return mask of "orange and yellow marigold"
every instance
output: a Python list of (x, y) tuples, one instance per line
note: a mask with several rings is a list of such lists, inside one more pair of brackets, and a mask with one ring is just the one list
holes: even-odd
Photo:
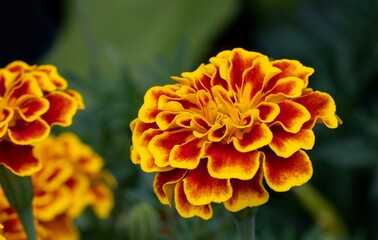
[(73, 117), (78, 109), (84, 109), (81, 95), (77, 91), (67, 89), (67, 82), (58, 73), (56, 68), (51, 65), (30, 65), (21, 61), (14, 61), (5, 67), (0, 69), (0, 162), (14, 173), (21, 176), (29, 175), (38, 170), (41, 166), (40, 161), (32, 156), (32, 145), (47, 138), (53, 125), (67, 126), (71, 125)]
[[(102, 219), (107, 218), (109, 215), (114, 203), (113, 195), (111, 188), (115, 183), (113, 176), (102, 168), (104, 163), (101, 157), (92, 150), (89, 146), (82, 143), (78, 137), (71, 133), (65, 133), (57, 137), (49, 137), (41, 143), (37, 144), (33, 150), (34, 156), (42, 161), (42, 168), (31, 176), (33, 185), (34, 195), (32, 204), (38, 238), (42, 240), (72, 239), (79, 239), (79, 234), (73, 224), (73, 220), (82, 214), (85, 207), (92, 207), (97, 216)], [(8, 240), (17, 239), (27, 239), (15, 210), (9, 204), (0, 187), (0, 224), (4, 225), (3, 234)]]
[(181, 77), (172, 77), (178, 83), (150, 88), (145, 95), (144, 102), (139, 111), (138, 116), (130, 125), (133, 133), (132, 137), (131, 160), (147, 172), (156, 172), (153, 185), (156, 195), (163, 204), (171, 204), (173, 197), (179, 214), (185, 217), (199, 216), (205, 219), (212, 217), (212, 203), (223, 203), (227, 210), (234, 212), (247, 207), (259, 206), (268, 201), (269, 195), (263, 184), (263, 179), (272, 190), (280, 192), (305, 183), (311, 178), (313, 172), (311, 162), (305, 151), (313, 147), (315, 140), (313, 128), (316, 123), (323, 123), (330, 128), (336, 128), (340, 122), (335, 113), (336, 107), (333, 99), (329, 94), (308, 88), (308, 78), (315, 71), (311, 68), (303, 66), (299, 61), (285, 59), (270, 61), (268, 57), (262, 54), (238, 48), (230, 51), (224, 51), (210, 59), (210, 64), (203, 64), (193, 72), (184, 72)]

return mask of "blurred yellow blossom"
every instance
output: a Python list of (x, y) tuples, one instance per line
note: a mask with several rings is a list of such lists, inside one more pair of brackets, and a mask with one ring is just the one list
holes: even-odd
[[(42, 162), (42, 169), (31, 176), (33, 185), (34, 197), (32, 203), (37, 233), (40, 240), (61, 239), (79, 239), (79, 234), (73, 224), (73, 220), (82, 214), (83, 210), (89, 206), (93, 207), (94, 211), (99, 218), (104, 219), (108, 217), (112, 208), (114, 203), (113, 194), (111, 189), (115, 183), (113, 176), (108, 172), (103, 169), (104, 160), (87, 145), (83, 143), (77, 136), (71, 133), (64, 133), (57, 137), (50, 136), (44, 141), (36, 145), (33, 150), (34, 156)], [(5, 198), (4, 194), (0, 194), (0, 223), (5, 226), (3, 234), (8, 240), (17, 239), (27, 239), (16, 213)]]

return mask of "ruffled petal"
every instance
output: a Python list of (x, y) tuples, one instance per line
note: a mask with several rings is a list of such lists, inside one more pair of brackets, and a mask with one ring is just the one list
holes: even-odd
[(139, 162), (143, 171), (148, 172), (152, 172), (161, 171), (162, 169), (163, 168), (168, 166), (168, 163), (158, 166), (156, 165), (154, 157), (148, 149), (148, 145), (151, 140), (153, 137), (162, 133), (159, 129), (155, 129), (151, 128), (143, 132), (138, 141), (138, 142), (134, 143), (134, 150), (137, 151), (140, 156), (140, 160)]
[(295, 77), (287, 77), (278, 80), (273, 88), (266, 93), (266, 97), (265, 101), (270, 102), (278, 102), (288, 98), (292, 98), (299, 97), (302, 93), (302, 89), (304, 88), (304, 84), (303, 80)]
[(261, 102), (256, 108), (259, 110), (258, 117), (259, 120), (264, 123), (272, 122), (278, 115), (280, 112), (280, 108), (278, 104), (274, 103), (266, 102)]
[(49, 81), (54, 84), (55, 88), (63, 90), (66, 89), (68, 84), (67, 83), (65, 79), (59, 75), (57, 68), (55, 66), (48, 64), (44, 65), (41, 65), (37, 67), (37, 71), (43, 72), (46, 73), (49, 78)]
[(169, 132), (163, 132), (162, 134), (154, 136), (148, 144), (148, 148), (149, 152), (153, 155), (155, 159), (155, 163), (157, 166), (164, 167), (169, 166), (169, 156), (173, 147), (176, 145), (180, 145), (186, 142), (188, 138), (192, 137), (192, 132), (184, 130), (177, 130), (179, 131)]
[(80, 109), (85, 109), (85, 106), (82, 95), (78, 92), (74, 90), (69, 89), (64, 92), (67, 93), (69, 95), (74, 98), (77, 103), (77, 108)]
[(293, 187), (302, 185), (308, 181), (312, 176), (313, 171), (311, 162), (309, 158), (305, 152), (301, 150), (298, 151), (289, 157), (287, 158), (278, 157), (274, 152), (268, 149), (264, 150), (265, 157), (263, 163), (263, 168), (264, 174), (266, 181), (270, 188), (277, 192), (282, 192), (290, 190)]
[(25, 176), (30, 175), (38, 171), (42, 166), (41, 161), (33, 156), (32, 151), (33, 147), (28, 145), (24, 146), (16, 145), (6, 141), (0, 141), (0, 163), (1, 163), (15, 174), (21, 176)]
[(332, 97), (328, 94), (323, 92), (316, 91), (295, 99), (294, 101), (300, 104), (306, 108), (310, 112), (311, 116), (310, 120), (303, 126), (306, 128), (313, 128), (316, 122), (321, 122), (325, 124), (329, 128), (336, 128), (341, 121), (335, 114), (336, 110), (336, 106), (334, 101)]
[[(2, 109), (0, 109), (0, 127), (2, 127), (8, 124), (11, 119), (13, 118), (14, 114), (14, 112), (12, 108), (8, 107), (2, 107)], [(2, 136), (1, 134), (0, 138)]]
[(72, 124), (72, 119), (78, 109), (78, 105), (74, 98), (67, 94), (63, 92), (52, 92), (45, 97), (50, 103), (49, 109), (42, 117), (49, 125), (53, 125), (68, 126)]
[(278, 156), (286, 158), (290, 156), (296, 152), (300, 149), (311, 150), (315, 143), (315, 136), (312, 130), (308, 129), (302, 129), (296, 133), (291, 133), (287, 132), (283, 129), (278, 127), (271, 128), (273, 135), (273, 139), (269, 146)]
[(50, 105), (49, 101), (43, 98), (35, 99), (37, 98), (32, 98), (22, 103), (19, 107), (19, 113), (23, 120), (30, 122), (35, 120), (38, 118), (48, 110)]
[(231, 184), (233, 191), (232, 198), (224, 202), (224, 205), (227, 210), (234, 212), (236, 212), (248, 207), (252, 207), (259, 206), (267, 202), (269, 198), (269, 194), (267, 190), (263, 187), (263, 174), (261, 168), (255, 175), (252, 179), (248, 180), (231, 179)]
[(205, 150), (205, 144), (204, 140), (200, 139), (197, 138), (193, 136), (194, 137), (190, 138), (184, 143), (180, 145), (175, 145), (172, 149), (169, 156), (169, 162), (170, 166), (180, 168), (193, 169), (197, 167), (199, 163), (201, 158), (203, 157)]
[(210, 176), (208, 172), (207, 165), (206, 161), (202, 161), (196, 169), (189, 171), (188, 175), (183, 179), (183, 185), (185, 194), (188, 201), (192, 204), (197, 206), (202, 205), (210, 204), (211, 202), (215, 202), (219, 203), (228, 200), (232, 195), (232, 190), (231, 185), (229, 179), (217, 179)]
[(64, 185), (62, 185), (58, 188), (51, 192), (36, 193), (33, 199), (33, 210), (36, 216), (38, 216), (38, 220), (45, 221), (50, 221), (59, 215), (65, 212), (70, 205), (72, 201), (72, 196), (68, 187)]
[(184, 187), (182, 182), (179, 182), (175, 188), (175, 206), (178, 212), (182, 217), (189, 218), (196, 216), (200, 217), (206, 220), (210, 219), (212, 217), (213, 213), (212, 209), (210, 204), (198, 205), (194, 205), (189, 202), (184, 192)]
[(100, 184), (97, 184), (91, 188), (91, 192), (94, 197), (94, 199), (91, 204), (95, 213), (100, 219), (104, 219), (108, 218), (114, 205), (114, 198), (113, 194), (111, 190), (108, 186), (102, 183), (98, 183)]
[(256, 103), (261, 99), (262, 95), (262, 90), (270, 79), (274, 76), (280, 72), (280, 70), (271, 65), (268, 58), (265, 56), (258, 56), (254, 61), (252, 66), (243, 72), (243, 85), (241, 89), (241, 99), (247, 102)]
[(274, 123), (278, 123), (279, 124), (288, 132), (295, 133), (299, 131), (305, 122), (307, 122), (311, 117), (311, 116), (308, 110), (303, 106), (295, 102), (291, 101), (285, 101), (278, 103), (278, 104), (280, 108), (280, 112), (279, 114), (274, 121)]
[(144, 103), (141, 107), (138, 113), (138, 117), (142, 122), (149, 123), (155, 122), (156, 117), (157, 115), (160, 111), (158, 107), (159, 99), (162, 96), (167, 96), (176, 97), (176, 95), (172, 90), (170, 87), (166, 86), (162, 87), (153, 87), (149, 89), (146, 93), (144, 97)]
[(271, 141), (273, 136), (269, 128), (264, 124), (254, 124), (250, 132), (245, 132), (240, 139), (235, 137), (233, 139), (233, 143), (236, 149), (241, 152), (243, 153), (252, 151), (269, 144)]
[(13, 106), (16, 104), (17, 100), (23, 96), (31, 96), (38, 97), (38, 98), (43, 96), (43, 93), (35, 79), (31, 77), (32, 78), (26, 78), (21, 81), (20, 81), (18, 85), (13, 87), (10, 91), (9, 94), (7, 101), (7, 105), (9, 106)]
[(208, 148), (206, 154), (208, 158), (208, 171), (211, 177), (221, 179), (228, 179), (233, 178), (245, 180), (251, 179), (256, 173), (260, 165), (260, 160), (259, 162), (260, 155), (258, 151), (254, 151), (243, 153), (239, 151), (231, 144), (211, 143)]
[[(243, 49), (239, 48), (238, 48), (233, 50), (229, 56), (229, 60), (230, 64), (228, 71), (229, 73), (228, 77), (230, 89), (231, 89), (236, 92), (240, 89), (242, 89), (244, 83), (243, 80), (243, 74), (246, 69), (252, 67), (256, 58), (263, 56), (259, 53), (247, 51)], [(247, 81), (251, 79), (246, 79)]]
[(183, 169), (173, 169), (173, 170), (165, 172), (158, 172), (155, 176), (153, 184), (154, 191), (158, 198), (161, 203), (167, 205), (171, 205), (174, 191), (174, 189), (177, 183), (183, 179), (187, 173), (187, 170)]
[(269, 86), (274, 86), (279, 79), (287, 77), (296, 77), (302, 80), (304, 84), (303, 85), (304, 89), (308, 84), (308, 78), (314, 73), (314, 69), (310, 67), (303, 66), (300, 62), (296, 60), (291, 60), (284, 59), (280, 60), (276, 60), (270, 63), (274, 66), (280, 69), (281, 73), (276, 75), (269, 83)]
[(18, 121), (14, 126), (9, 128), (8, 131), (8, 135), (11, 141), (17, 144), (23, 145), (36, 143), (46, 138), (47, 138), (50, 132), (50, 127), (45, 121), (38, 119), (34, 121), (29, 123), (30, 122)]

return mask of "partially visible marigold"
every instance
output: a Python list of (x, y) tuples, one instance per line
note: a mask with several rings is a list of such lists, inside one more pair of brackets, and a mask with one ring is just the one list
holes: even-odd
[(3, 164), (14, 173), (21, 176), (29, 175), (38, 170), (41, 166), (40, 161), (33, 157), (32, 152), (32, 145), (43, 140), (48, 136), (52, 125), (68, 126), (71, 125), (73, 117), (78, 109), (84, 109), (81, 95), (75, 91), (67, 89), (67, 82), (59, 75), (55, 66), (49, 65), (30, 65), (21, 61), (14, 61), (5, 67), (0, 69), (0, 163)]
[(233, 212), (249, 207), (258, 206), (267, 202), (269, 195), (263, 184), (263, 179), (272, 190), (279, 192), (286, 191), (293, 187), (302, 185), (311, 178), (313, 171), (311, 162), (305, 151), (313, 147), (315, 139), (313, 128), (316, 123), (323, 123), (330, 128), (336, 128), (340, 122), (335, 113), (336, 107), (333, 99), (329, 94), (308, 88), (308, 78), (315, 71), (295, 60), (278, 60), (270, 61), (268, 57), (262, 54), (238, 48), (231, 51), (224, 51), (211, 59), (209, 64), (203, 64), (193, 72), (184, 72), (181, 77), (172, 77), (178, 83), (162, 86), (151, 87), (147, 92), (137, 118), (130, 125), (133, 133), (132, 137), (131, 160), (146, 172), (156, 172), (153, 186), (158, 199), (164, 204), (170, 205), (174, 196), (175, 206), (180, 215), (184, 217), (199, 216), (208, 220), (212, 215), (211, 203), (223, 203), (226, 209)]
[[(38, 236), (40, 240), (62, 240), (79, 239), (79, 234), (73, 224), (73, 220), (82, 214), (83, 210), (88, 206), (92, 207), (94, 211), (99, 218), (104, 219), (108, 217), (113, 206), (114, 202), (113, 194), (111, 188), (115, 183), (113, 176), (102, 168), (104, 163), (101, 157), (97, 154), (87, 145), (83, 144), (77, 136), (71, 133), (65, 133), (57, 137), (49, 137), (44, 141), (36, 146), (33, 150), (34, 155), (44, 163), (41, 170), (31, 176), (34, 190), (34, 196), (32, 204), (36, 227)], [(5, 226), (3, 235), (9, 240), (27, 239), (17, 215), (6, 200), (4, 194), (0, 194), (0, 223)]]

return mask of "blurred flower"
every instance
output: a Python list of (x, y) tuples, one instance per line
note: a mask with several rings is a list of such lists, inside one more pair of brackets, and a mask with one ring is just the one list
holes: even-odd
[(209, 64), (203, 64), (193, 72), (184, 72), (181, 77), (172, 77), (179, 83), (153, 87), (145, 94), (144, 103), (139, 111), (138, 116), (130, 125), (133, 133), (132, 138), (131, 158), (134, 164), (140, 164), (144, 172), (157, 172), (154, 181), (154, 190), (161, 203), (170, 205), (173, 195), (177, 211), (184, 217), (199, 216), (207, 220), (212, 217), (211, 203), (223, 203), (226, 209), (233, 212), (249, 207), (258, 206), (267, 202), (269, 195), (263, 184), (263, 178), (272, 190), (279, 192), (286, 191), (295, 186), (302, 185), (312, 177), (311, 161), (305, 152), (313, 147), (315, 138), (312, 129), (316, 123), (323, 123), (330, 128), (336, 128), (341, 121), (335, 116), (336, 107), (331, 95), (308, 88), (308, 77), (315, 71), (294, 60), (280, 60), (270, 61), (267, 56), (254, 52), (250, 52), (239, 48), (231, 51), (224, 51), (211, 59)]
[(55, 125), (66, 126), (71, 125), (73, 117), (78, 109), (84, 109), (81, 95), (75, 91), (71, 90), (67, 90), (67, 82), (58, 74), (57, 70), (54, 66), (50, 65), (31, 66), (24, 62), (20, 61), (14, 61), (5, 67), (0, 69), (0, 162), (14, 173), (21, 176), (29, 175), (40, 169), (42, 163), (32, 156), (32, 145), (43, 140), (49, 135), (51, 126)]
[[(42, 169), (31, 176), (34, 190), (34, 197), (32, 203), (38, 237), (42, 240), (53, 239), (78, 239), (79, 235), (73, 224), (73, 220), (82, 214), (83, 210), (90, 205), (98, 217), (104, 219), (108, 217), (112, 208), (114, 203), (113, 194), (111, 188), (115, 183), (114, 177), (103, 169), (103, 159), (93, 151), (89, 146), (82, 143), (78, 137), (71, 133), (65, 133), (57, 137), (49, 137), (41, 143), (37, 144), (33, 150), (34, 156), (42, 161)], [(8, 240), (17, 239), (27, 239), (16, 214), (7, 201), (4, 194), (0, 194), (0, 223), (4, 225), (4, 235)]]

